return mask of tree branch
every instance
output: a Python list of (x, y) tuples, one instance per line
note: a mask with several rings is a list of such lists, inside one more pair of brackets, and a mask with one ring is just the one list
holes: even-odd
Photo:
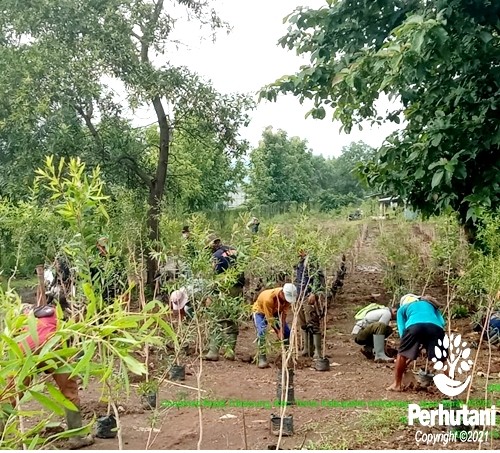
[(100, 151), (102, 156), (103, 160), (106, 160), (107, 158), (103, 143), (99, 133), (93, 124), (91, 118), (91, 116), (86, 113), (81, 106), (77, 105), (76, 109), (79, 114), (84, 120), (86, 125), (94, 139), (94, 140)]
[(126, 161), (129, 168), (133, 170), (140, 179), (147, 185), (150, 190), (153, 188), (153, 184), (152, 180), (146, 172), (142, 170), (135, 159), (129, 156), (122, 156), (116, 160), (119, 162)]

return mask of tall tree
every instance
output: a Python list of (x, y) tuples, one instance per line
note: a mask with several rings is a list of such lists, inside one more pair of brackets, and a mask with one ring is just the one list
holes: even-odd
[[(6, 0), (0, 10), (0, 39), (3, 45), (22, 50), (36, 46), (41, 56), (38, 68), (41, 75), (34, 80), (40, 87), (51, 93), (49, 106), (64, 105), (73, 107), (87, 127), (99, 154), (107, 162), (128, 166), (148, 189), (149, 212), (148, 217), (149, 238), (152, 246), (157, 243), (159, 236), (159, 212), (166, 186), (171, 144), (175, 128), (180, 128), (183, 119), (194, 116), (211, 118), (217, 129), (218, 139), (227, 144), (226, 152), (230, 153), (238, 147), (238, 128), (249, 120), (241, 112), (249, 102), (244, 96), (222, 97), (208, 84), (185, 68), (174, 67), (169, 64), (157, 65), (170, 52), (169, 40), (176, 24), (184, 15), (209, 27), (211, 34), (227, 26), (205, 0), (105, 0), (80, 2), (33, 0), (28, 3)], [(132, 108), (147, 104), (155, 111), (159, 132), (154, 171), (150, 172), (141, 166), (137, 156), (141, 151), (140, 147), (132, 147), (133, 153), (114, 156), (105, 142), (97, 123), (106, 93), (102, 81), (104, 76), (114, 78), (123, 84)], [(152, 282), (155, 270), (155, 262), (151, 257), (148, 263), (148, 282)], [(106, 106), (120, 114), (122, 106), (107, 102)], [(130, 136), (128, 126), (126, 136)]]
[[(399, 194), (427, 214), (439, 212), (449, 206), (457, 211), (462, 222), (471, 228), (483, 209), (500, 207), (500, 127), (498, 112), (500, 104), (500, 2), (472, 0), (345, 0), (341, 1), (327, 0), (328, 6), (315, 10), (301, 7), (288, 17), (289, 33), (280, 40), (281, 46), (296, 50), (298, 54), (310, 54), (310, 64), (303, 66), (297, 74), (284, 77), (262, 90), (261, 96), (274, 101), (279, 93), (292, 93), (301, 100), (313, 98), (315, 105), (311, 112), (313, 117), (324, 119), (328, 105), (333, 108), (333, 118), (340, 120), (347, 131), (364, 120), (400, 122), (402, 116), (406, 122), (404, 128), (388, 137), (372, 164), (365, 167), (364, 174), (368, 181), (386, 191)], [(383, 117), (378, 114), (375, 103), (381, 92), (399, 99), (403, 106), (394, 108)]]
[(251, 152), (250, 181), (248, 192), (252, 200), (260, 204), (291, 201), (300, 202), (306, 202), (311, 198), (314, 192), (312, 154), (307, 147), (307, 142), (297, 137), (288, 138), (287, 133), (281, 130), (273, 132), (272, 127), (267, 127), (264, 131), (258, 147)]

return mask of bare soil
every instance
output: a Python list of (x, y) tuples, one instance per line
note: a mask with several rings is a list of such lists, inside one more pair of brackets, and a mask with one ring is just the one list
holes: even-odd
[[(394, 365), (375, 364), (364, 357), (350, 335), (353, 325), (353, 315), (361, 307), (371, 302), (388, 304), (392, 297), (385, 292), (381, 282), (381, 271), (376, 269), (375, 253), (371, 244), (376, 231), (370, 228), (353, 271), (347, 274), (343, 289), (328, 312), (327, 353), (331, 363), (331, 371), (319, 372), (315, 370), (313, 360), (299, 357), (295, 363), (294, 390), (297, 405), (287, 407), (287, 414), (293, 415), (294, 436), (282, 438), (280, 446), (284, 449), (316, 448), (335, 449), (478, 449), (478, 443), (453, 443), (446, 445), (417, 445), (415, 439), (416, 427), (408, 427), (403, 418), (407, 411), (406, 406), (395, 407), (394, 402), (440, 401), (445, 399), (435, 387), (423, 389), (413, 385), (406, 392), (396, 393), (385, 390), (393, 382)], [(277, 375), (277, 354), (271, 356), (272, 367), (262, 370), (249, 361), (255, 354), (255, 331), (250, 321), (242, 326), (236, 350), (236, 361), (200, 362), (198, 358), (186, 357), (183, 361), (186, 365), (186, 380), (179, 384), (198, 388), (196, 373), (202, 364), (200, 383), (203, 398), (213, 401), (227, 401), (226, 407), (180, 407), (160, 408), (155, 418), (154, 412), (143, 410), (139, 398), (135, 393), (119, 402), (120, 419), (124, 449), (197, 449), (202, 424), (201, 449), (275, 449), (279, 438), (270, 432), (270, 416), (279, 412), (279, 407), (271, 407), (276, 399)], [(107, 413), (107, 404), (99, 401), (100, 392), (97, 385), (91, 384), (87, 390), (81, 392), (83, 414), (87, 420)], [(195, 401), (198, 397), (196, 390), (165, 382), (160, 389), (160, 401)], [(488, 350), (483, 347), (475, 373), (472, 398), (484, 398), (485, 379), (476, 375), (488, 371)], [(477, 340), (477, 334), (471, 331), (469, 319), (453, 322), (453, 328), (464, 335), (467, 341)], [(118, 449), (118, 439), (99, 439), (87, 450)], [(490, 384), (499, 383), (500, 359), (494, 356), (489, 374)], [(323, 407), (322, 401), (361, 402), (355, 407)], [(445, 298), (446, 290), (443, 286), (429, 287), (427, 292), (439, 299)], [(231, 400), (244, 401), (247, 405), (261, 403), (260, 407), (232, 407)], [(481, 448), (500, 449), (500, 440), (483, 444)], [(425, 359), (419, 359), (416, 368), (425, 367)], [(379, 401), (379, 407), (373, 407), (374, 401)], [(394, 347), (398, 344), (389, 340)], [(263, 407), (266, 401), (270, 407)]]

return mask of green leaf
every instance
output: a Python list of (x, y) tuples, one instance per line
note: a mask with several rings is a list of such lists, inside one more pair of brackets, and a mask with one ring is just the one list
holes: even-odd
[(493, 37), (489, 32), (482, 30), (479, 34), (480, 37), (483, 42), (487, 43), (493, 39)]
[(432, 146), (437, 147), (438, 147), (442, 139), (442, 134), (438, 133), (433, 138), (432, 143), (431, 141)]
[(444, 173), (445, 172), (441, 169), (437, 171), (436, 172), (432, 178), (431, 187), (432, 188), (434, 188), (439, 185), (443, 177)]
[(44, 407), (58, 415), (63, 415), (65, 414), (64, 409), (49, 398), (41, 393), (30, 390), (30, 393), (33, 397), (35, 399), (44, 406)]
[(138, 375), (142, 375), (146, 373), (146, 369), (144, 364), (138, 361), (132, 357), (128, 355), (123, 355), (121, 357), (125, 363), (128, 369), (133, 373)]
[(412, 44), (412, 50), (417, 53), (420, 53), (421, 49), (424, 39), (426, 33), (425, 29), (420, 29), (415, 33), (414, 38)]
[(420, 15), (416, 15), (416, 14), (407, 18), (406, 22), (405, 20), (405, 25), (414, 24), (419, 24), (423, 23), (423, 17)]
[(47, 390), (52, 397), (56, 402), (61, 404), (66, 408), (73, 411), (77, 410), (76, 406), (61, 393), (61, 391), (52, 384), (49, 382), (47, 382), (46, 385)]

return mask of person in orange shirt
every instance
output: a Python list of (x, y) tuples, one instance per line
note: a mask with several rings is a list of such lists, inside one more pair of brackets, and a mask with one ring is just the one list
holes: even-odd
[(286, 283), (283, 287), (265, 290), (260, 293), (253, 306), (254, 320), (258, 336), (259, 354), (258, 368), (265, 368), (268, 366), (267, 357), (265, 350), (265, 333), (269, 323), (280, 339), (288, 342), (290, 334), (290, 329), (286, 322), (286, 317), (291, 306), (291, 304), (296, 302), (297, 296), (297, 290), (296, 286), (290, 283)]

